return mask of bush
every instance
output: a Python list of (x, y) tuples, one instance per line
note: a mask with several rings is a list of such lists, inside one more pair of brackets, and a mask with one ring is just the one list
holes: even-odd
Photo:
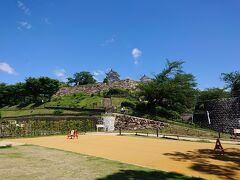
[(153, 115), (155, 114), (155, 110), (154, 106), (150, 105), (152, 104), (143, 103), (145, 102), (140, 102), (136, 104), (136, 112), (137, 114), (135, 115), (142, 115), (146, 114)]
[(132, 108), (130, 109), (135, 109), (136, 106), (135, 103), (134, 103), (130, 101), (123, 101), (121, 104), (122, 108), (123, 106), (125, 107)]
[(73, 93), (73, 94), (69, 96), (73, 96), (75, 98), (84, 98), (82, 97), (86, 96), (86, 94), (82, 92), (75, 92), (77, 93)]
[(58, 102), (62, 100), (62, 97), (54, 97), (50, 100), (53, 102)]
[(167, 118), (174, 119), (180, 119), (180, 114), (178, 112), (171, 110), (165, 108), (160, 106), (157, 106), (156, 109), (156, 114)]
[(59, 119), (61, 120), (55, 121), (40, 120), (36, 121), (18, 122), (18, 126), (17, 124), (10, 123), (10, 121), (5, 121), (3, 126), (8, 128), (4, 129), (4, 134), (0, 134), (4, 137), (12, 137), (33, 136), (42, 136), (47, 135), (64, 134), (68, 133), (70, 129), (76, 129), (80, 132), (95, 131), (95, 122), (92, 120), (87, 120), (89, 119), (83, 120), (63, 120)]
[(55, 115), (59, 115), (63, 114), (63, 110), (59, 109), (60, 110), (56, 110), (52, 113)]
[(129, 90), (125, 89), (117, 88), (112, 88), (107, 91), (104, 91), (103, 94), (104, 97), (117, 96), (128, 96), (129, 94)]

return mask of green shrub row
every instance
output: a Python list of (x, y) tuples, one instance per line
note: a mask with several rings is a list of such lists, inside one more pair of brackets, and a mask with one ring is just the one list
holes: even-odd
[(35, 121), (30, 121), (20, 122), (17, 124), (12, 123), (8, 121), (2, 122), (1, 121), (0, 128), (0, 137), (15, 137), (34, 136), (55, 135), (60, 134), (66, 134), (72, 129), (78, 130), (78, 132), (96, 131), (95, 130), (95, 122), (92, 120), (62, 120), (46, 121), (39, 120)]

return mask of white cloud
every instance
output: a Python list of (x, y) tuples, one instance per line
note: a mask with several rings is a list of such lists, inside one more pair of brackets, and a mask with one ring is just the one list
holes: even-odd
[(94, 79), (97, 79), (95, 80), (100, 81), (104, 78), (105, 72), (101, 70), (98, 70), (93, 72)]
[(114, 35), (112, 35), (111, 38), (108, 39), (104, 41), (105, 42), (100, 45), (102, 46), (106, 46), (115, 42), (116, 40), (116, 36)]
[(27, 8), (25, 4), (20, 1), (17, 1), (17, 5), (19, 9), (20, 9), (25, 13), (23, 14), (30, 15), (31, 14), (30, 9), (28, 7)]
[(3, 62), (1, 63), (0, 64), (0, 71), (13, 75), (17, 75), (17, 74), (14, 68), (13, 68), (7, 63)]
[(95, 76), (99, 76), (105, 74), (104, 71), (100, 70), (96, 70), (98, 71), (94, 71), (93, 74)]
[(54, 72), (55, 76), (60, 77), (61, 77), (61, 78), (66, 76), (66, 71), (63, 69), (56, 69)]
[(108, 72), (113, 68), (108, 67), (106, 70), (106, 72)]
[(52, 24), (49, 19), (49, 18), (46, 17), (42, 19), (44, 23), (48, 25)]
[(58, 77), (58, 79), (64, 82), (67, 82), (67, 78), (65, 69), (61, 68), (58, 68), (54, 70), (53, 74), (57, 77)]
[(142, 55), (142, 51), (140, 49), (136, 48), (135, 47), (132, 51), (132, 56), (134, 59), (134, 64), (136, 64), (136, 66), (139, 62), (139, 60), (138, 60)]
[(26, 21), (21, 21), (17, 23), (19, 24), (18, 28), (20, 30), (25, 29), (30, 30), (32, 27), (32, 25)]

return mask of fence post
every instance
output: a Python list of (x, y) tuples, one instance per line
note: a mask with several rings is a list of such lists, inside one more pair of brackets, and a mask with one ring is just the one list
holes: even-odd
[(0, 127), (1, 125), (0, 130), (0, 137), (3, 138), (3, 133), (2, 120), (0, 118)]
[(119, 135), (123, 135), (121, 133), (121, 126), (119, 129)]
[(157, 137), (159, 137), (159, 128), (157, 128)]

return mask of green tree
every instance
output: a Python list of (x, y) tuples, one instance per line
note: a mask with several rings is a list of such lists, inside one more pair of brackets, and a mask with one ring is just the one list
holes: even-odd
[(40, 83), (38, 79), (36, 78), (30, 77), (26, 79), (26, 89), (28, 96), (30, 96), (34, 102), (37, 102), (37, 98), (38, 98), (40, 93), (41, 93), (40, 87)]
[(8, 98), (7, 93), (7, 85), (4, 83), (0, 83), (0, 107), (4, 106), (8, 103), (7, 98)]
[(103, 81), (103, 83), (109, 83), (108, 79), (105, 77)]
[(25, 83), (17, 83), (14, 85), (9, 85), (10, 91), (9, 89), (9, 93), (11, 93), (11, 104), (12, 104), (15, 105), (13, 104), (25, 103), (25, 98), (27, 94), (26, 93), (26, 88)]
[(229, 92), (224, 90), (225, 89), (217, 88), (209, 88), (205, 90), (199, 92), (198, 99), (199, 102), (203, 102), (207, 100), (210, 100), (222, 98), (227, 98), (231, 96)]
[(225, 89), (217, 88), (209, 88), (202, 91), (199, 91), (198, 94), (197, 102), (195, 108), (195, 110), (204, 110), (204, 102), (208, 100), (218, 99), (222, 98), (226, 98), (231, 97), (231, 96), (230, 92), (226, 91)]
[(145, 101), (147, 106), (146, 110), (150, 112), (154, 112), (159, 114), (165, 116), (169, 115), (170, 116), (178, 114), (178, 115), (184, 112), (191, 110), (194, 106), (196, 98), (196, 92), (195, 88), (197, 84), (196, 83), (195, 77), (191, 74), (184, 73), (182, 69), (183, 61), (175, 61), (171, 62), (167, 60), (167, 64), (165, 68), (162, 72), (155, 76), (155, 77), (152, 81), (144, 82), (139, 85), (139, 91), (138, 96), (139, 94), (140, 99)]
[(69, 84), (66, 82), (64, 82), (60, 81), (59, 84), (60, 88), (65, 87), (69, 87)]
[(47, 100), (51, 100), (49, 99), (58, 91), (60, 86), (60, 82), (58, 80), (52, 79), (48, 77), (41, 77), (38, 79), (40, 86), (40, 94), (38, 94), (44, 98), (44, 99), (47, 98)]
[(42, 77), (38, 78), (28, 77), (25, 82), (21, 83), (17, 83), (12, 85), (8, 85), (3, 83), (0, 83), (0, 107), (8, 105), (14, 105), (18, 104), (21, 105), (25, 105), (32, 102), (36, 103), (44, 99), (49, 100), (50, 100), (51, 96), (57, 92), (59, 88), (60, 84), (58, 80), (52, 79), (48, 77)]
[(50, 100), (51, 96), (57, 92), (59, 88), (60, 84), (58, 80), (52, 79), (48, 77), (45, 77), (35, 78), (30, 77), (26, 79), (26, 91), (27, 95), (32, 97), (33, 101), (34, 102), (36, 103), (46, 98), (48, 99), (46, 100)]
[(73, 76), (73, 78), (69, 77), (71, 78), (68, 78), (68, 84), (74, 84), (74, 86), (79, 85), (91, 84), (95, 84), (96, 82), (96, 81), (93, 77), (93, 75), (89, 72), (85, 71), (81, 71), (83, 72), (75, 73)]
[(228, 73), (223, 73), (221, 74), (221, 78), (226, 84), (226, 88), (230, 89), (231, 91), (232, 96), (236, 97), (239, 96), (240, 96), (240, 71), (236, 71)]

